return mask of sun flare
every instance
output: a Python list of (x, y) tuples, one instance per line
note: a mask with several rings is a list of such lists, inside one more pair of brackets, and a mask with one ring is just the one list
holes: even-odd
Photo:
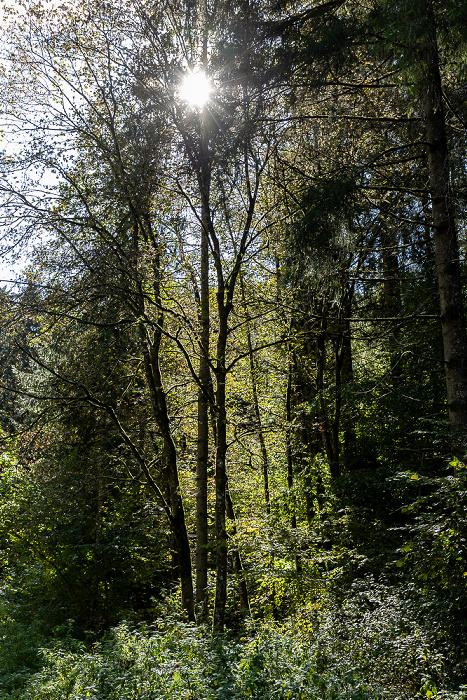
[(179, 94), (181, 99), (185, 101), (192, 107), (203, 107), (209, 99), (212, 91), (212, 87), (209, 80), (204, 72), (190, 72), (185, 77), (181, 85)]

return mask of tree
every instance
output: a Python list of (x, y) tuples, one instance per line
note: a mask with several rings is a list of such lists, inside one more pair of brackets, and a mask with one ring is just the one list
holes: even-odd
[[(147, 437), (132, 433), (133, 426), (120, 414), (121, 401), (104, 401), (90, 385), (60, 372), (42, 353), (40, 344), (29, 351), (30, 360), (68, 387), (70, 400), (78, 405), (88, 404), (108, 415), (137, 466), (158, 498), (171, 526), (177, 555), (184, 607), (189, 617), (194, 616), (190, 550), (180, 489), (176, 451), (161, 369), (161, 346), (164, 335), (163, 277), (164, 243), (156, 231), (151, 211), (159, 181), (159, 162), (166, 143), (163, 137), (164, 121), (153, 117), (149, 122), (132, 97), (117, 48), (122, 40), (122, 11), (98, 13), (90, 4), (82, 14), (54, 12), (45, 23), (44, 9), (36, 8), (26, 15), (15, 39), (22, 48), (23, 61), (12, 65), (12, 73), (26, 81), (34, 76), (36, 90), (26, 97), (29, 109), (38, 106), (36, 140), (26, 146), (23, 152), (13, 159), (16, 167), (26, 170), (55, 167), (60, 177), (60, 184), (17, 191), (5, 179), (3, 189), (8, 197), (7, 205), (24, 224), (25, 229), (33, 230), (40, 219), (42, 229), (56, 237), (38, 252), (40, 272), (33, 281), (45, 290), (39, 297), (41, 313), (53, 318), (70, 319), (85, 326), (100, 325), (99, 307), (103, 299), (111, 299), (122, 315), (109, 324), (117, 329), (121, 324), (137, 334), (148, 408), (157, 429), (160, 455), (151, 454), (155, 447)], [(162, 459), (162, 483), (154, 476), (153, 468)], [(69, 45), (69, 22), (76, 28), (73, 46)], [(49, 140), (57, 131), (63, 136), (55, 148)], [(50, 257), (53, 247), (63, 263), (58, 267)], [(9, 113), (16, 119), (14, 104)], [(108, 55), (115, 59), (110, 65)], [(8, 155), (3, 163), (8, 167)]]
[[(229, 359), (230, 319), (236, 300), (238, 281), (247, 256), (253, 258), (264, 244), (262, 223), (266, 210), (258, 208), (265, 170), (281, 130), (266, 125), (267, 103), (276, 86), (268, 80), (268, 42), (259, 31), (254, 7), (240, 17), (232, 7), (233, 24), (219, 8), (210, 13), (209, 24), (218, 26), (211, 38), (206, 35), (206, 7), (171, 3), (157, 6), (136, 4), (129, 19), (118, 5), (99, 15), (92, 3), (83, 5), (81, 14), (58, 10), (46, 19), (42, 9), (33, 7), (16, 39), (24, 58), (12, 65), (11, 79), (34, 75), (38, 90), (25, 97), (31, 113), (34, 100), (48, 115), (34, 122), (42, 144), (35, 141), (15, 161), (15, 168), (53, 167), (57, 170), (61, 182), (48, 188), (42, 201), (34, 190), (17, 189), (5, 178), (3, 187), (9, 208), (31, 230), (40, 225), (58, 238), (41, 250), (54, 246), (69, 258), (68, 270), (44, 264), (42, 281), (53, 289), (43, 297), (44, 313), (51, 313), (50, 303), (60, 304), (56, 312), (93, 324), (91, 303), (111, 297), (122, 311), (120, 322), (139, 335), (139, 353), (152, 420), (156, 424), (168, 492), (154, 475), (153, 468), (160, 458), (151, 456), (151, 445), (134, 434), (134, 426), (122, 419), (116, 406), (101, 401), (87, 386), (67, 381), (73, 397), (107, 412), (167, 514), (176, 546), (184, 607), (193, 617), (190, 550), (180, 489), (176, 447), (166, 389), (165, 351), (178, 352), (199, 395), (198, 434), (199, 525), (198, 530), (199, 580), (197, 601), (204, 602), (206, 585), (206, 471), (208, 455), (207, 403), (214, 417), (216, 448), (216, 536), (217, 570), (215, 627), (223, 629), (227, 586), (226, 493), (227, 427), (226, 379), (235, 361)], [(178, 85), (187, 63), (194, 66), (200, 53), (220, 87), (209, 109), (195, 111), (178, 99)], [(209, 317), (209, 253), (212, 261), (216, 303), (213, 316)], [(186, 253), (190, 235), (201, 242), (200, 266)], [(253, 53), (258, 55), (262, 49), (261, 72), (247, 80)], [(191, 284), (192, 300), (181, 299), (170, 286)], [(53, 145), (46, 139), (55, 129), (70, 140)], [(53, 375), (53, 366), (30, 353), (33, 359)], [(215, 352), (209, 348), (210, 325), (215, 327)], [(15, 103), (9, 108), (13, 120), (20, 119)], [(171, 245), (181, 252), (181, 260), (172, 259)], [(75, 27), (75, 39), (69, 44), (69, 23)]]

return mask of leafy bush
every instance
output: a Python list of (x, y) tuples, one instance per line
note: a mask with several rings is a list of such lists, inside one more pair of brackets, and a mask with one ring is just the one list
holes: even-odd
[(396, 589), (369, 581), (355, 581), (348, 596), (339, 604), (328, 599), (305, 609), (281, 626), (270, 622), (251, 628), (241, 638), (212, 636), (209, 630), (166, 618), (162, 627), (132, 627), (123, 623), (91, 649), (43, 649), (43, 669), (31, 678), (21, 698), (25, 700), (183, 700), (229, 700), (360, 700), (382, 698), (426, 698), (430, 700), (466, 700), (464, 691), (448, 691), (442, 655), (430, 647), (430, 635), (415, 620), (414, 612)]
[(371, 696), (355, 673), (341, 673), (335, 670), (324, 670), (317, 665), (316, 655), (311, 653), (307, 642), (300, 635), (282, 633), (278, 628), (267, 626), (252, 638), (234, 639), (211, 637), (207, 630), (178, 623), (168, 633), (152, 629), (132, 629), (122, 624), (90, 652), (84, 650), (80, 653), (51, 650), (44, 650), (44, 668), (32, 678), (23, 696), (24, 700), (80, 700), (86, 698), (109, 700), (164, 700), (188, 698), (203, 700), (246, 699), (309, 700), (327, 697), (335, 699), (344, 698), (363, 699)]
[(367, 689), (374, 693), (381, 693), (384, 697), (403, 698), (419, 696), (422, 688), (430, 689), (443, 687), (446, 682), (443, 657), (432, 645), (432, 635), (417, 622), (416, 611), (404, 595), (405, 588), (386, 586), (370, 579), (356, 579), (347, 595), (339, 605), (327, 597), (321, 604), (303, 611), (300, 619), (294, 621), (295, 629), (299, 628), (302, 635), (308, 635), (311, 644), (316, 647), (317, 660), (322, 668), (338, 669), (345, 674), (356, 673), (365, 680)]
[(24, 684), (32, 672), (40, 667), (38, 652), (38, 647), (45, 642), (41, 632), (38, 620), (27, 625), (13, 618), (4, 605), (0, 605), (0, 698), (6, 697)]
[(398, 550), (396, 564), (401, 575), (405, 578), (410, 595), (430, 629), (438, 647), (445, 650), (451, 674), (461, 682), (467, 679), (467, 597), (467, 519), (465, 505), (467, 501), (467, 465), (456, 460), (446, 465), (444, 474), (431, 477), (413, 472), (404, 472), (394, 477), (411, 485), (404, 510), (409, 520), (403, 531), (405, 538), (403, 546)]

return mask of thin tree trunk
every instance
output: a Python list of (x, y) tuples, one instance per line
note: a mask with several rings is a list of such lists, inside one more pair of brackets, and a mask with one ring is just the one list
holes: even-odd
[(213, 627), (218, 632), (223, 632), (225, 621), (225, 609), (227, 593), (227, 544), (226, 521), (226, 488), (227, 484), (226, 469), (227, 438), (226, 413), (226, 375), (225, 356), (228, 330), (227, 324), (230, 308), (224, 304), (224, 290), (221, 286), (217, 293), (219, 326), (217, 348), (216, 373), (217, 386), (216, 391), (217, 421), (216, 478), (216, 503), (215, 510), (216, 532), (216, 589)]
[(196, 489), (196, 531), (197, 537), (196, 560), (196, 602), (199, 616), (204, 619), (207, 613), (207, 575), (208, 551), (207, 496), (207, 477), (209, 453), (209, 397), (210, 387), (209, 350), (210, 327), (209, 290), (209, 252), (208, 248), (209, 204), (209, 197), (210, 175), (208, 165), (205, 162), (201, 178), (200, 187), (202, 188), (201, 221), (202, 225), (201, 236), (200, 295), (200, 302), (199, 319), (201, 328), (200, 339), (200, 351), (199, 374), (200, 387), (198, 391), (198, 421)]
[(194, 620), (194, 602), (190, 546), (188, 536), (178, 474), (177, 455), (171, 432), (165, 393), (163, 389), (159, 365), (159, 353), (160, 333), (156, 332), (153, 342), (149, 344), (144, 330), (140, 325), (142, 337), (146, 340), (143, 344), (143, 355), (146, 379), (150, 394), (154, 417), (162, 436), (164, 448), (163, 454), (170, 494), (170, 525), (174, 537), (177, 554), (177, 560), (181, 587), (182, 605), (190, 620)]
[[(199, 311), (200, 333), (200, 354), (199, 369), (198, 410), (197, 460), (196, 479), (197, 486), (196, 495), (196, 603), (198, 615), (203, 619), (207, 616), (207, 572), (208, 564), (207, 477), (209, 453), (209, 404), (210, 382), (209, 355), (210, 329), (209, 280), (209, 247), (208, 240), (210, 220), (210, 190), (211, 172), (207, 138), (206, 114), (203, 114), (200, 154), (201, 166), (198, 179), (201, 196), (201, 235), (200, 258), (200, 307)], [(207, 66), (207, 7), (206, 0), (202, 1), (202, 22), (203, 38), (201, 64), (204, 71)]]
[[(287, 468), (287, 480), (289, 495), (289, 501), (291, 496), (291, 490), (293, 486), (293, 464), (292, 441), (291, 421), (292, 421), (291, 403), (292, 381), (292, 367), (289, 359), (288, 368), (288, 372), (286, 394), (286, 446)], [(291, 524), (292, 528), (296, 528), (296, 521), (295, 508), (292, 508), (291, 513)]]
[[(170, 515), (169, 520), (175, 543), (181, 588), (182, 605), (190, 620), (194, 620), (194, 602), (190, 546), (186, 526), (185, 516), (181, 494), (178, 473), (177, 454), (172, 435), (165, 392), (163, 386), (160, 364), (160, 350), (164, 320), (160, 295), (160, 257), (156, 255), (153, 264), (153, 285), (155, 298), (159, 309), (156, 329), (150, 333), (143, 322), (139, 322), (139, 330), (146, 382), (150, 396), (152, 411), (163, 440), (163, 458), (169, 487), (170, 499)], [(140, 284), (139, 302), (141, 306), (139, 317), (144, 318), (144, 302), (145, 296)]]
[[(233, 568), (237, 581), (239, 592), (239, 597), (240, 607), (244, 615), (247, 616), (250, 612), (249, 600), (245, 574), (238, 548), (235, 548), (232, 553), (233, 561)], [(232, 532), (233, 537), (237, 534), (235, 514), (232, 501), (229, 490), (227, 480), (226, 491), (226, 511), (227, 517), (233, 522)]]
[(176, 462), (177, 459), (175, 446), (170, 435), (170, 439), (164, 440), (169, 476), (169, 481), (171, 496), (171, 524), (177, 549), (179, 574), (181, 585), (182, 605), (187, 614), (190, 621), (194, 621), (195, 617), (194, 612), (194, 601), (192, 575), (191, 555), (183, 505), (180, 491), (180, 487)]

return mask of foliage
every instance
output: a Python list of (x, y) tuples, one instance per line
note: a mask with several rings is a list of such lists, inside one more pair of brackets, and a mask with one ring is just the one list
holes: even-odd
[[(272, 699), (464, 698), (466, 679), (467, 472), (464, 463), (446, 457), (465, 440), (462, 410), (448, 422), (443, 374), (451, 349), (460, 347), (440, 325), (453, 317), (439, 302), (445, 291), (436, 205), (452, 198), (461, 251), (465, 245), (465, 28), (465, 2), (325, 2), (217, 3), (177, 0), (82, 1), (55, 6), (24, 0), (2, 48), (0, 134), (11, 141), (0, 155), (1, 249), (28, 250), (29, 261), (15, 287), (0, 292), (0, 423), (11, 451), (0, 458), (0, 679), (4, 698), (198, 698)], [(427, 187), (437, 151), (425, 132), (429, 119), (441, 119), (454, 166), (441, 165), (446, 194), (437, 198)], [(210, 102), (201, 109), (179, 99), (179, 78), (204, 65), (213, 86)], [(204, 624), (212, 612), (216, 629), (231, 628), (225, 635), (212, 635)], [(424, 103), (435, 78), (439, 91), (430, 111)], [(204, 583), (193, 604), (193, 568)], [(458, 292), (465, 275), (465, 261), (455, 271)], [(447, 267), (458, 257), (450, 248)], [(460, 294), (455, 317), (462, 319)]]
[(430, 625), (433, 636), (439, 648), (447, 650), (446, 665), (453, 677), (463, 679), (466, 671), (466, 653), (464, 642), (466, 633), (467, 539), (467, 525), (465, 511), (467, 472), (465, 464), (456, 460), (445, 466), (444, 476), (428, 476), (413, 471), (397, 474), (396, 481), (408, 483), (404, 511), (411, 516), (403, 531), (405, 541), (399, 549), (396, 564), (410, 581), (411, 596), (421, 610), (423, 617)]
[(43, 623), (37, 617), (31, 622), (22, 622), (15, 618), (15, 611), (10, 600), (6, 604), (2, 599), (0, 606), (0, 697), (21, 688), (30, 676), (32, 672), (37, 670), (40, 666), (40, 660), (39, 647), (43, 645), (46, 639), (41, 628)]
[(174, 616), (160, 620), (158, 625), (133, 627), (123, 623), (90, 649), (58, 647), (42, 650), (42, 670), (31, 677), (19, 697), (29, 700), (96, 697), (101, 699), (122, 698), (135, 700), (183, 697), (199, 698), (280, 699), (351, 698), (355, 699), (413, 697), (462, 699), (465, 693), (447, 688), (442, 655), (432, 648), (430, 631), (414, 621), (412, 607), (401, 595), (401, 589), (378, 584), (371, 580), (356, 580), (345, 599), (339, 603), (328, 596), (302, 610), (283, 625), (272, 623), (250, 625), (240, 637), (212, 635), (206, 628), (177, 622)]
[(315, 633), (323, 664), (350, 671), (357, 669), (372, 691), (395, 697), (403, 695), (415, 697), (423, 686), (442, 686), (444, 679), (442, 655), (431, 647), (433, 640), (430, 630), (425, 627), (422, 620), (418, 621), (410, 601), (406, 600), (404, 587), (394, 587), (376, 582), (370, 577), (366, 579), (355, 579), (338, 604), (332, 599), (323, 600), (321, 604), (304, 611), (300, 622), (304, 631), (308, 629), (312, 638)]
[(25, 469), (12, 460), (4, 466), (0, 475), (1, 511), (0, 539), (6, 575), (2, 592), (6, 604), (18, 611), (22, 620), (40, 618), (41, 629), (49, 633), (65, 619), (74, 618), (76, 633), (98, 634), (99, 630), (118, 620), (124, 609), (129, 614), (148, 609), (152, 604), (152, 597), (157, 598), (171, 568), (165, 548), (166, 532), (160, 525), (160, 512), (146, 497), (144, 489), (112, 480), (109, 473), (96, 478), (94, 466), (83, 450), (79, 460), (76, 450), (71, 450), (58, 461), (50, 444), (48, 453)]
[(53, 650), (43, 652), (45, 664), (43, 670), (32, 678), (22, 697), (38, 700), (42, 698), (82, 698), (86, 697), (138, 699), (187, 697), (216, 699), (221, 698), (299, 698), (308, 699), (320, 697), (325, 693), (336, 699), (350, 696), (356, 699), (371, 697), (364, 684), (355, 673), (341, 673), (336, 669), (323, 669), (317, 661), (315, 651), (292, 634), (285, 634), (276, 629), (266, 627), (257, 636), (240, 640), (212, 638), (206, 630), (176, 624), (169, 633), (140, 629), (132, 629), (124, 625), (117, 628), (90, 653)]

